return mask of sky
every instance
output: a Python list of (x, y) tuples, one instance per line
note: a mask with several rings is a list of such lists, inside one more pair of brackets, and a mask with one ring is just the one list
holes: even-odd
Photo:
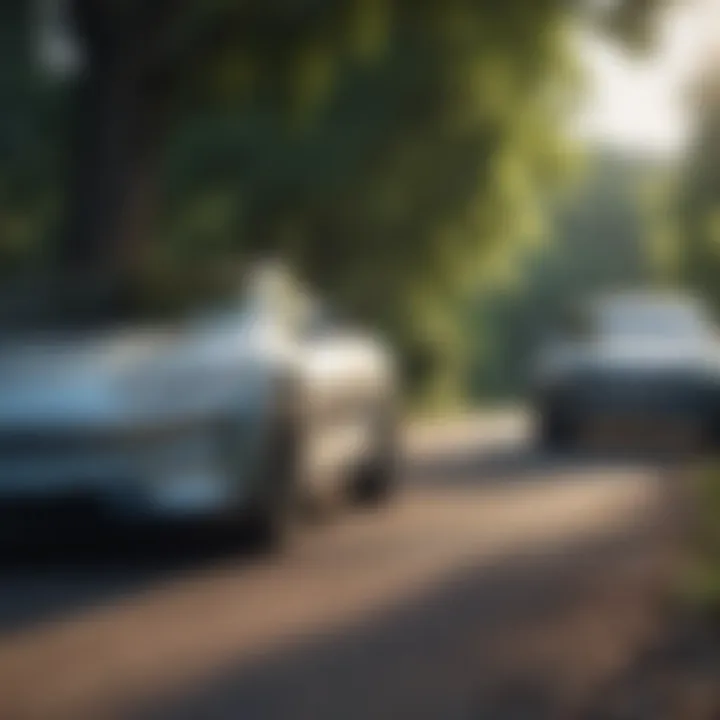
[(692, 118), (683, 96), (693, 75), (707, 57), (720, 34), (720, 0), (681, 0), (664, 17), (659, 30), (657, 41), (651, 54), (640, 57), (631, 56), (615, 45), (590, 35), (583, 35), (580, 40), (588, 78), (588, 91), (577, 120), (577, 129), (581, 136), (624, 148), (661, 155), (675, 156), (681, 153), (691, 133)]

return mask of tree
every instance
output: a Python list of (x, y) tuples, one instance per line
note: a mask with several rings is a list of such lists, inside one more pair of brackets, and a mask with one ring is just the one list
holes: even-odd
[(552, 235), (546, 242), (517, 251), (510, 259), (515, 269), (515, 282), (495, 285), (486, 289), (476, 301), (470, 322), (476, 342), (469, 380), (475, 397), (522, 395), (528, 391), (528, 372), (539, 346), (560, 330), (569, 312), (595, 294), (639, 286), (650, 286), (659, 280), (649, 236), (650, 229), (646, 197), (658, 179), (669, 172), (666, 162), (653, 157), (600, 147), (588, 157), (579, 182), (549, 200)]
[(720, 309), (720, 202), (720, 85), (713, 72), (698, 85), (697, 122), (696, 135), (677, 185), (675, 208), (679, 225), (677, 278), (691, 286), (712, 303), (716, 310)]
[[(64, 224), (58, 235), (56, 258), (67, 268), (87, 270), (108, 285), (112, 276), (131, 280), (154, 263), (155, 269), (184, 260), (199, 275), (199, 255), (226, 259), (229, 253), (279, 249), (292, 255), (314, 281), (368, 317), (379, 319), (411, 349), (417, 366), (439, 366), (457, 334), (447, 323), (449, 303), (483, 263), (489, 249), (536, 224), (535, 191), (556, 174), (561, 122), (573, 76), (568, 44), (570, 8), (560, 0), (338, 0), (66, 0), (85, 60), (84, 72), (68, 87), (70, 150), (66, 165)], [(605, 26), (631, 0), (613, 3), (594, 21)]]
[(41, 81), (28, 61), (28, 34), (21, 30), (27, 27), (26, 8), (14, 3), (1, 3), (0, 8), (0, 103), (4, 111), (0, 114), (0, 273), (4, 279), (23, 264), (28, 255), (35, 256), (40, 250), (37, 238), (45, 234), (57, 214), (60, 203), (62, 138), (65, 131), (64, 104), (61, 91)]
[(336, 45), (334, 36), (355, 2), (238, 2), (174, 0), (126, 0), (115, 2), (99, 0), (69, 0), (72, 20), (86, 61), (72, 100), (73, 124), (67, 223), (60, 248), (60, 258), (65, 264), (129, 271), (137, 260), (155, 203), (155, 177), (166, 137), (183, 113), (182, 103), (243, 62), (259, 69), (270, 93), (280, 91), (304, 44), (312, 43)]
[[(454, 70), (456, 82), (467, 63), (457, 62), (453, 55), (467, 55), (473, 42), (487, 43), (490, 63), (495, 52), (506, 64), (510, 45), (523, 57), (525, 74), (541, 77), (543, 65), (536, 40), (565, 12), (565, 4), (556, 0), (519, 1), (500, 6), (488, 0), (427, 0), (420, 3), (404, 0), (259, 0), (244, 2), (229, 0), (69, 0), (70, 14), (87, 62), (74, 99), (74, 156), (71, 173), (68, 226), (61, 253), (71, 263), (124, 265), (134, 258), (152, 201), (152, 178), (165, 137), (179, 116), (178, 96), (186, 95), (194, 80), (206, 87), (219, 78), (251, 73), (259, 83), (258, 94), (275, 99), (300, 92), (311, 95), (326, 92), (327, 77), (340, 72), (350, 59), (377, 53), (386, 35), (393, 34), (393, 43), (401, 39), (408, 25), (440, 50), (436, 70)], [(644, 11), (659, 0), (611, 3), (610, 15), (622, 18), (623, 26), (634, 27)]]

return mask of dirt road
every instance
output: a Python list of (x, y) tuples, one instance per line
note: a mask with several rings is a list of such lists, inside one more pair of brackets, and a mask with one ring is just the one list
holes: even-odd
[(184, 718), (273, 719), (532, 718), (570, 717), (654, 633), (654, 592), (665, 570), (668, 508), (662, 471), (636, 464), (545, 459), (533, 451), (522, 416), (501, 415), (414, 428), (409, 434), (402, 492), (392, 506), (374, 514), (346, 511), (306, 533), (281, 557), (259, 560), (230, 548), (199, 546), (99, 548), (93, 552), (61, 551), (48, 557), (7, 560), (0, 569), (0, 718)]

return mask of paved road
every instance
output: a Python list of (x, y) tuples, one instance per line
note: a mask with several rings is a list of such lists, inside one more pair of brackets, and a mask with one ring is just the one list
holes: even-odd
[(472, 718), (505, 719), (566, 717), (589, 700), (653, 632), (653, 594), (665, 570), (668, 507), (664, 474), (649, 466), (594, 461), (552, 461), (533, 452), (522, 415), (499, 415), (415, 427), (409, 434), (403, 491), (393, 505), (377, 513), (345, 512), (306, 532), (285, 556), (263, 560), (203, 542), (198, 546), (97, 548), (93, 553), (70, 550), (5, 562), (0, 567), (0, 718), (198, 718), (259, 719)]

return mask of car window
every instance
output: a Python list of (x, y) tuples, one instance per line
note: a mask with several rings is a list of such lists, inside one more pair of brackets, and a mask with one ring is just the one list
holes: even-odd
[(560, 333), (562, 337), (572, 340), (579, 340), (586, 339), (594, 334), (597, 330), (593, 321), (592, 315), (583, 307), (575, 307), (561, 312), (560, 325)]
[(340, 334), (343, 326), (337, 314), (330, 308), (326, 305), (319, 303), (315, 303), (307, 314), (306, 321), (303, 328), (302, 333), (303, 338), (307, 340), (320, 340)]
[(700, 309), (688, 303), (674, 302), (631, 302), (611, 301), (600, 307), (596, 314), (597, 332), (602, 336), (610, 338), (642, 338), (652, 340), (686, 340), (701, 339), (708, 336), (711, 331), (711, 325)]

